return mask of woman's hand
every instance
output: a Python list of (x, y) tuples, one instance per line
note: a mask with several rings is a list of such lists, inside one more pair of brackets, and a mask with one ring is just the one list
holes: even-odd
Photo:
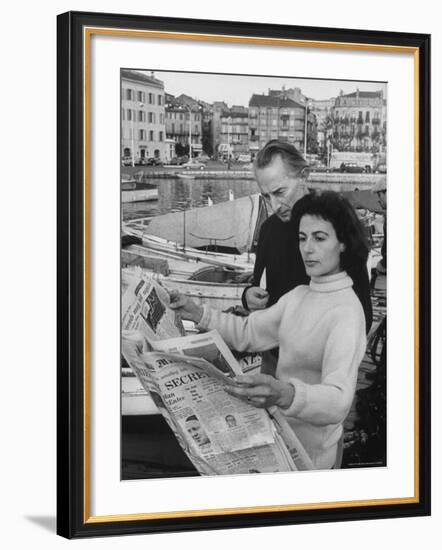
[(269, 299), (269, 295), (267, 291), (259, 287), (251, 287), (246, 290), (245, 297), (247, 305), (249, 310), (252, 311), (263, 309), (266, 307)]
[(201, 319), (203, 314), (203, 308), (197, 304), (191, 299), (185, 295), (180, 293), (177, 291), (171, 291), (170, 294), (170, 308), (178, 312), (183, 320), (188, 320), (193, 321), (198, 324)]
[(288, 408), (291, 404), (294, 398), (295, 390), (291, 384), (279, 380), (269, 375), (263, 374), (251, 375), (238, 376), (233, 380), (233, 384), (226, 387), (225, 390), (229, 394), (239, 398), (259, 408), (267, 408), (275, 405), (281, 408)]

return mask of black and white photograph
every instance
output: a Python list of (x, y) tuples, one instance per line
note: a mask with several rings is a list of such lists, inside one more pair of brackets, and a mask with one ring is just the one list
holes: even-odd
[(149, 67), (120, 69), (121, 299), (121, 480), (133, 480), (211, 475), (253, 475), (284, 472), (388, 467), (387, 398), (387, 293), (388, 82), (316, 78), (167, 71)]

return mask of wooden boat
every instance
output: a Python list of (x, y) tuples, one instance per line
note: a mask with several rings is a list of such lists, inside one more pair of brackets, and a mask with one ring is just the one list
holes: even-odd
[[(133, 275), (135, 266), (140, 267), (153, 276), (169, 291), (177, 290), (190, 296), (196, 301), (224, 310), (241, 304), (241, 295), (246, 285), (244, 281), (253, 270), (254, 256), (250, 251), (257, 236), (259, 222), (266, 219), (258, 195), (235, 200), (231, 200), (226, 203), (156, 217), (148, 220), (144, 219), (135, 220), (123, 224), (123, 234), (138, 237), (141, 242), (124, 247), (121, 253), (122, 259), (122, 292), (129, 283)], [(122, 384), (122, 415), (158, 414), (157, 409), (130, 369), (123, 369)], [(224, 247), (240, 253), (232, 254), (210, 251), (210, 244), (220, 244)], [(199, 232), (206, 237), (196, 238)], [(194, 244), (207, 249), (201, 251)], [(229, 233), (225, 239), (226, 229)]]
[(121, 199), (123, 203), (147, 201), (158, 200), (158, 189), (157, 188), (153, 189), (143, 189), (123, 190), (121, 195), (123, 195)]
[(176, 176), (180, 179), (190, 180), (194, 180), (195, 179), (195, 175), (193, 174), (180, 173), (176, 173)]
[(220, 248), (240, 252), (251, 251), (256, 242), (260, 226), (267, 216), (266, 208), (259, 194), (249, 196), (203, 207), (190, 209), (180, 212), (169, 213), (152, 218), (144, 234), (150, 238), (157, 237), (170, 241), (184, 248), (190, 247), (202, 249), (213, 249)]

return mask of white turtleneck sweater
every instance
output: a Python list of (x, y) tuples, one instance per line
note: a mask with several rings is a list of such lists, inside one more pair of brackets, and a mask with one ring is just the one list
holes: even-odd
[(301, 441), (317, 469), (330, 468), (335, 464), (337, 444), (342, 434), (342, 425), (350, 409), (355, 392), (358, 369), (366, 348), (365, 321), (362, 306), (352, 288), (352, 280), (344, 271), (337, 274), (312, 279), (309, 286), (301, 285), (286, 294), (273, 306), (267, 309), (254, 312), (246, 318), (224, 313), (206, 307), (198, 328), (218, 330), (230, 347), (239, 351), (263, 351), (279, 346), (279, 356), (276, 373), (276, 377), (293, 385), (295, 391), (293, 401), (288, 409), (280, 409)]

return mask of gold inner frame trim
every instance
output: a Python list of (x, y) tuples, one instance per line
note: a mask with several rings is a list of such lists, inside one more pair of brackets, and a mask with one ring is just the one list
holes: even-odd
[[(90, 524), (94, 523), (141, 520), (185, 518), (240, 514), (345, 508), (356, 506), (405, 505), (419, 502), (419, 328), (419, 159), (419, 49), (414, 47), (346, 42), (317, 41), (196, 33), (118, 29), (103, 27), (84, 27), (83, 31), (84, 133), (84, 235), (84, 304), (84, 400), (83, 407), (84, 429), (84, 498), (83, 502), (84, 522)], [(414, 380), (415, 387), (414, 402), (414, 495), (410, 497), (278, 505), (227, 508), (144, 513), (101, 516), (92, 516), (90, 510), (91, 485), (90, 480), (90, 450), (91, 446), (90, 415), (90, 368), (90, 173), (91, 162), (90, 153), (90, 90), (91, 78), (90, 41), (93, 34), (100, 35), (202, 41), (240, 43), (263, 45), (336, 49), (413, 54), (414, 64), (414, 225), (415, 229), (414, 252)]]

